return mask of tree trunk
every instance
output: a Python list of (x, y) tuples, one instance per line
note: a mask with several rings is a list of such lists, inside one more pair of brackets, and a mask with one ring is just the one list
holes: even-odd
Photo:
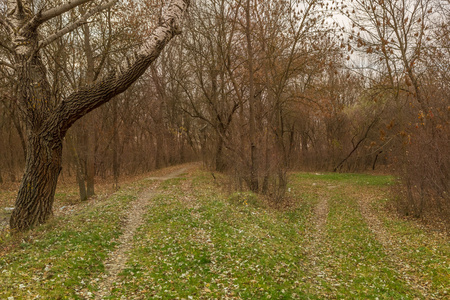
[(15, 206), (10, 221), (11, 228), (21, 231), (28, 229), (36, 225), (46, 222), (52, 214), (52, 209), (58, 176), (61, 170), (62, 148), (62, 143), (61, 139), (54, 140), (54, 136), (47, 133), (35, 133), (30, 131), (28, 134), (28, 146), (25, 170), (19, 190)]
[[(16, 180), (16, 172), (15, 155), (14, 150), (11, 146), (9, 149), (10, 153), (10, 157), (8, 165), (9, 165), (10, 172), (10, 180), (11, 182), (15, 182)], [(12, 131), (10, 131), (9, 136), (9, 145), (12, 145)]]
[(269, 151), (269, 130), (265, 130), (265, 144), (266, 146), (264, 152), (265, 150), (265, 163), (264, 176), (262, 186), (262, 194), (263, 194), (267, 195), (269, 191), (269, 182), (270, 170)]
[(74, 157), (74, 162), (76, 170), (76, 179), (78, 184), (79, 190), (79, 196), (81, 201), (86, 201), (88, 197), (87, 198), (87, 194), (85, 184), (84, 175), (82, 165), (76, 148), (73, 139), (69, 136), (67, 139), (68, 145), (73, 157)]
[(224, 143), (222, 137), (219, 137), (219, 139), (217, 145), (215, 156), (215, 170), (219, 172), (223, 172), (226, 168), (226, 164), (225, 160), (223, 156), (223, 145)]
[[(95, 167), (95, 149), (97, 140), (96, 136), (95, 125), (95, 118), (96, 116), (92, 113), (86, 116), (87, 120), (86, 122), (87, 126), (88, 133), (87, 137), (86, 170), (86, 178), (87, 196), (88, 198), (95, 195), (95, 182), (94, 184), (96, 170)], [(86, 56), (87, 61), (86, 80), (86, 84), (90, 85), (94, 82), (95, 70), (92, 47), (90, 41), (90, 29), (88, 24), (84, 24), (82, 28), (84, 33), (84, 49)]]
[(77, 162), (76, 169), (76, 178), (78, 183), (79, 191), (79, 196), (81, 201), (86, 201), (88, 198), (85, 183), (84, 176), (80, 165)]
[(259, 176), (258, 157), (256, 141), (255, 99), (254, 84), (253, 56), (254, 55), (253, 50), (251, 34), (250, 1), (251, 0), (247, 0), (246, 9), (246, 26), (245, 28), (247, 44), (247, 50), (248, 60), (247, 60), (249, 72), (249, 120), (250, 152), (250, 190), (254, 192), (259, 192)]
[[(87, 145), (86, 168), (86, 178), (87, 196), (88, 198), (94, 195), (95, 195), (94, 185), (95, 169), (95, 132), (93, 129), (94, 125), (93, 122), (89, 122), (88, 127), (89, 132), (87, 138)], [(87, 117), (91, 117), (93, 116), (89, 116)]]
[(118, 184), (120, 172), (120, 163), (118, 155), (120, 145), (119, 144), (118, 123), (117, 100), (112, 103), (113, 133), (113, 169), (114, 185), (114, 189), (117, 190), (119, 189), (119, 184)]
[[(180, 22), (190, 2), (189, 0), (172, 0), (166, 8), (159, 25), (147, 38), (129, 64), (122, 63), (116, 71), (95, 83), (79, 89), (58, 103), (54, 101), (48, 81), (46, 68), (41, 59), (39, 50), (68, 32), (63, 30), (45, 39), (40, 39), (38, 28), (41, 24), (70, 10), (88, 1), (78, 0), (34, 15), (27, 1), (7, 1), (8, 11), (8, 22), (4, 23), (8, 30), (16, 58), (15, 64), (17, 65), (15, 75), (19, 89), (18, 97), (23, 119), (27, 129), (27, 147), (26, 166), (16, 201), (16, 205), (10, 220), (11, 231), (23, 231), (46, 221), (51, 216), (58, 176), (61, 170), (62, 150), (62, 141), (68, 130), (74, 123), (86, 114), (109, 101), (115, 96), (127, 90), (146, 70), (159, 55), (167, 43), (176, 35), (180, 33)], [(111, 6), (116, 2), (110, 2), (97, 7), (78, 21), (65, 27), (66, 30), (74, 30), (95, 13)]]
[(165, 164), (164, 156), (163, 151), (163, 143), (164, 145), (163, 138), (163, 133), (160, 132), (162, 131), (157, 129), (157, 131), (155, 135), (156, 144), (155, 155), (155, 169), (159, 169), (163, 167)]

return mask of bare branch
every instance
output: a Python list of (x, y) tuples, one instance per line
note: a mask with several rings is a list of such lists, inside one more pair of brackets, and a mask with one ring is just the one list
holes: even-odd
[(155, 29), (144, 44), (139, 50), (134, 62), (117, 74), (111, 74), (106, 78), (100, 81), (71, 94), (68, 98), (60, 102), (54, 113), (42, 126), (42, 130), (50, 131), (62, 137), (73, 124), (77, 120), (89, 112), (111, 100), (113, 97), (123, 92), (129, 87), (143, 74), (153, 61), (157, 59), (163, 49), (167, 44), (176, 34), (180, 33), (179, 25), (191, 0), (172, 0), (167, 8), (159, 26)]
[(108, 19), (109, 35), (108, 39), (107, 44), (102, 54), (100, 63), (95, 71), (94, 75), (93, 82), (97, 81), (97, 79), (101, 72), (108, 56), (109, 51), (110, 53), (112, 38), (112, 31), (110, 19), (110, 11), (108, 14)]
[(92, 9), (85, 14), (76, 21), (68, 25), (59, 31), (51, 35), (44, 40), (39, 43), (39, 48), (42, 48), (48, 45), (64, 35), (72, 31), (86, 23), (87, 19), (88, 19), (95, 14), (110, 7), (114, 5), (118, 0), (113, 0), (103, 5), (99, 6), (98, 6)]
[(35, 29), (40, 25), (45, 22), (62, 14), (71, 10), (76, 7), (89, 2), (94, 1), (95, 0), (77, 0), (73, 1), (70, 1), (67, 3), (54, 8), (49, 9), (49, 10), (37, 13), (27, 24), (25, 27), (26, 28), (31, 31)]
[(93, 1), (94, 0), (76, 0), (74, 1), (70, 1), (67, 3), (57, 7), (50, 9), (46, 11), (42, 12), (38, 18), (39, 24), (40, 24), (71, 10), (72, 9), (85, 3)]

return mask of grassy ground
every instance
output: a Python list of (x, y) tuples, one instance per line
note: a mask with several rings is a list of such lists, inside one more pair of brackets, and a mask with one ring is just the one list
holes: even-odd
[[(71, 213), (73, 209), (80, 209), (79, 200), (79, 195), (76, 183), (72, 180), (67, 179), (59, 181), (55, 195), (54, 213), (57, 215)], [(0, 231), (4, 228), (8, 221), (11, 212), (7, 209), (14, 207), (15, 202), (20, 182), (7, 182), (0, 185)], [(93, 199), (99, 200), (103, 200), (114, 192), (113, 185), (109, 182), (104, 180), (96, 182), (95, 189), (96, 194)], [(130, 180), (126, 183), (130, 184)]]
[[(282, 210), (270, 209), (252, 193), (224, 193), (221, 188), (223, 178), (213, 179), (209, 173), (196, 170), (187, 175), (162, 182), (155, 191), (142, 224), (135, 233), (125, 267), (120, 274), (108, 299), (379, 299), (445, 299), (450, 297), (450, 245), (448, 235), (426, 229), (414, 222), (397, 218), (384, 209), (393, 181), (392, 177), (348, 174), (293, 174), (290, 179), (289, 197), (293, 200), (291, 206)], [(103, 200), (78, 210), (75, 214), (62, 215), (46, 225), (19, 237), (9, 237), (4, 232), (0, 239), (0, 299), (32, 299), (38, 296), (49, 299), (76, 299), (93, 298), (102, 280), (108, 275), (104, 265), (106, 257), (117, 245), (116, 239), (122, 232), (126, 209), (149, 183), (146, 179), (122, 187), (120, 191)]]

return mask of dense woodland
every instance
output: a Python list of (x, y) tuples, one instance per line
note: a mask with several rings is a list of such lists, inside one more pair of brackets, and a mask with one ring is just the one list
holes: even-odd
[[(179, 163), (200, 160), (211, 170), (231, 174), (237, 189), (247, 189), (269, 196), (272, 201), (282, 201), (287, 187), (287, 172), (291, 170), (347, 172), (374, 171), (393, 174), (400, 178), (401, 186), (397, 189), (399, 210), (406, 215), (425, 217), (438, 213), (444, 217), (450, 215), (450, 101), (450, 2), (446, 0), (378, 0), (328, 1), (196, 0), (191, 2), (182, 24), (182, 32), (174, 38), (142, 76), (126, 90), (80, 119), (64, 134), (61, 178), (78, 182), (81, 200), (95, 194), (95, 178), (105, 178), (118, 186), (121, 177), (144, 172)], [(132, 65), (138, 48), (161, 22), (165, 0), (143, 0), (139, 1), (120, 1), (111, 5), (103, 1), (87, 1), (43, 23), (39, 28), (39, 35), (47, 36), (38, 50), (41, 62), (46, 67), (47, 101), (54, 108), (79, 89), (99, 82), (124, 65)], [(19, 67), (7, 21), (19, 3), (34, 14), (65, 3), (59, 0), (25, 1), (0, 0), (0, 182), (20, 182), (25, 165), (29, 130), (20, 101), (23, 82), (17, 76)], [(31, 110), (40, 105), (39, 97), (35, 97)], [(53, 39), (54, 35), (68, 28), (68, 24), (77, 24)]]

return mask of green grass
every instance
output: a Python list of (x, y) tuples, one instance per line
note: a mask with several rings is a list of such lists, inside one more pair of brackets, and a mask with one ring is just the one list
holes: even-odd
[(391, 185), (395, 184), (395, 177), (387, 175), (374, 175), (366, 174), (344, 173), (302, 173), (293, 175), (294, 178), (301, 179), (306, 179), (320, 181), (318, 182), (340, 183), (356, 185), (381, 186)]
[(430, 286), (431, 296), (437, 299), (441, 299), (450, 298), (450, 243), (446, 237), (430, 232), (411, 221), (395, 219), (383, 216), (385, 227), (394, 238), (398, 241), (400, 246), (397, 251), (397, 255), (407, 262), (409, 271), (415, 275), (426, 279)]
[(121, 223), (120, 218), (128, 203), (133, 200), (134, 196), (124, 193), (119, 193), (100, 205), (88, 208), (75, 216), (60, 218), (37, 228), (34, 232), (30, 232), (20, 237), (21, 241), (17, 241), (17, 236), (3, 242), (15, 245), (12, 250), (2, 256), (0, 262), (0, 298), (5, 299), (12, 296), (16, 299), (32, 299), (38, 295), (44, 296), (48, 299), (84, 299), (78, 295), (82, 291), (88, 293), (96, 290), (96, 279), (104, 270), (104, 261), (108, 252), (114, 248), (113, 238), (118, 237), (121, 232)]
[(305, 242), (302, 232), (306, 222), (309, 209), (300, 206), (286, 214), (263, 209), (240, 202), (237, 206), (234, 199), (236, 195), (229, 197), (221, 193), (202, 176), (195, 177), (189, 192), (183, 191), (175, 186), (169, 191), (155, 200), (146, 218), (147, 222), (140, 230), (135, 239), (135, 249), (130, 255), (129, 264), (115, 290), (113, 298), (119, 298), (123, 295), (141, 296), (168, 299), (177, 298), (211, 298), (236, 297), (246, 299), (268, 298), (279, 299), (292, 299), (306, 296), (301, 287), (301, 279), (305, 273), (299, 262), (306, 259), (301, 246)]
[[(248, 192), (225, 193), (221, 188), (222, 176), (216, 173), (216, 181), (207, 172), (197, 171), (192, 174), (162, 182), (150, 203), (142, 225), (135, 234), (126, 265), (115, 284), (109, 299), (383, 299), (445, 299), (450, 294), (450, 246), (448, 237), (428, 231), (412, 221), (399, 219), (384, 209), (390, 185), (395, 183), (394, 177), (357, 174), (291, 174), (288, 194), (291, 205), (282, 209), (273, 209), (255, 194)], [(95, 206), (89, 206), (75, 215), (59, 218), (19, 238), (3, 237), (3, 241), (10, 249), (3, 252), (0, 262), (0, 298), (31, 299), (37, 295), (52, 299), (85, 299), (96, 291), (105, 273), (105, 257), (116, 246), (113, 239), (120, 235), (124, 210), (141, 190), (154, 182), (150, 180), (142, 180), (128, 186), (117, 194)], [(370, 197), (373, 210), (389, 236), (389, 247), (379, 241), (359, 209), (361, 197)], [(325, 199), (328, 204), (328, 213), (325, 220), (317, 225), (316, 206)], [(406, 280), (409, 275), (427, 282), (428, 295), (424, 296), (414, 285)], [(395, 252), (395, 257), (390, 256), (389, 250)]]
[(327, 235), (323, 245), (322, 264), (329, 267), (328, 275), (336, 281), (334, 287), (329, 287), (330, 292), (340, 298), (377, 299), (413, 299), (418, 296), (401, 278), (383, 251), (383, 247), (375, 238), (359, 212), (355, 199), (350, 198), (343, 194), (337, 194), (329, 200), (330, 204), (330, 211), (327, 226)]

